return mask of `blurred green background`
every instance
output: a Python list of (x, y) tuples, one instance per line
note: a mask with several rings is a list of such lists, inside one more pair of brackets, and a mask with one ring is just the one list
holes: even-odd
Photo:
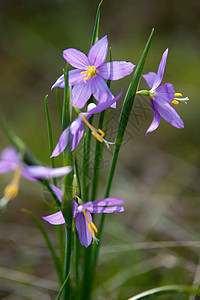
[[(146, 0), (135, 1), (131, 0), (118, 1), (104, 0), (101, 11), (100, 36), (108, 35), (109, 44), (112, 48), (113, 60), (126, 60), (137, 64), (151, 30), (154, 26), (155, 32), (151, 48), (143, 72), (156, 71), (162, 54), (168, 46), (169, 53), (164, 82), (173, 83), (176, 91), (190, 98), (189, 104), (179, 104), (176, 108), (185, 123), (184, 130), (178, 130), (162, 120), (159, 129), (145, 137), (145, 132), (154, 118), (147, 99), (137, 95), (134, 105), (118, 164), (112, 190), (112, 196), (124, 198), (126, 202), (124, 214), (109, 216), (106, 221), (98, 273), (94, 288), (94, 299), (126, 299), (144, 290), (166, 284), (199, 284), (200, 211), (199, 207), (200, 173), (199, 137), (200, 121), (199, 114), (200, 108), (199, 93), (200, 71), (200, 0), (170, 0), (166, 1)], [(53, 125), (54, 143), (60, 135), (60, 124), (56, 106), (55, 93), (49, 89), (66, 65), (61, 53), (65, 48), (73, 47), (88, 53), (98, 1), (94, 0), (17, 0), (0, 0), (0, 7), (0, 71), (0, 117), (6, 119), (9, 124), (43, 163), (49, 164), (49, 156), (43, 97), (48, 94), (49, 106)], [(51, 211), (46, 200), (49, 196), (39, 185), (22, 180), (19, 195), (0, 216), (0, 299), (54, 299), (54, 293), (57, 287), (56, 278), (48, 252), (40, 234), (30, 219), (21, 210), (22, 206), (31, 209), (39, 218)], [(111, 156), (110, 152), (104, 151), (102, 170), (101, 186), (99, 197), (103, 196), (105, 184)], [(109, 139), (114, 140), (122, 99), (116, 111), (112, 111), (108, 134)], [(131, 76), (112, 83), (111, 88), (115, 95), (123, 88), (124, 94), (131, 78)], [(189, 299), (182, 294), (156, 297), (160, 299)], [(0, 188), (2, 192), (12, 175), (1, 176)], [(1, 130), (0, 135), (2, 149), (9, 143)], [(50, 225), (44, 224), (54, 240), (54, 230)], [(141, 79), (141, 88), (145, 88), (147, 84)], [(20, 280), (24, 282), (29, 281), (28, 285), (16, 282)], [(77, 151), (81, 158), (81, 145)], [(36, 276), (36, 281), (31, 278), (28, 274)]]

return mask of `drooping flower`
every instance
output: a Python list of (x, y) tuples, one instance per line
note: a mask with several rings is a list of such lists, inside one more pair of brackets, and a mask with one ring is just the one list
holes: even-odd
[(86, 124), (91, 130), (94, 137), (100, 142), (105, 142), (108, 148), (109, 146), (109, 142), (104, 139), (104, 133), (101, 129), (97, 129), (92, 126), (88, 121), (88, 120), (91, 116), (92, 115), (100, 112), (112, 106), (112, 104), (116, 102), (120, 97), (122, 93), (122, 90), (116, 97), (108, 100), (107, 99), (108, 96), (107, 93), (103, 93), (101, 97), (101, 101), (99, 102), (97, 106), (93, 103), (88, 104), (88, 111), (85, 113), (80, 113), (78, 117), (63, 131), (55, 148), (51, 156), (51, 157), (55, 157), (61, 154), (67, 146), (69, 143), (70, 145), (70, 150), (72, 151), (76, 148), (80, 141), (83, 135), (84, 131), (84, 124)]
[(160, 85), (162, 81), (166, 64), (168, 53), (168, 49), (166, 49), (162, 57), (157, 73), (151, 72), (143, 76), (145, 80), (150, 88), (150, 91), (138, 91), (137, 94), (142, 94), (150, 97), (150, 101), (154, 115), (154, 118), (151, 124), (146, 133), (146, 134), (153, 131), (158, 127), (160, 123), (161, 117), (173, 126), (177, 128), (184, 128), (184, 123), (183, 121), (173, 107), (168, 103), (178, 104), (180, 100), (184, 102), (190, 99), (188, 97), (184, 98), (177, 98), (182, 97), (182, 93), (175, 93), (173, 85), (169, 83), (167, 83)]
[(47, 179), (54, 178), (66, 175), (72, 171), (72, 168), (69, 166), (57, 168), (50, 168), (42, 166), (30, 165), (25, 164), (20, 158), (18, 153), (14, 147), (8, 147), (3, 150), (1, 154), (0, 165), (0, 175), (9, 172), (14, 171), (14, 175), (11, 183), (7, 185), (4, 191), (4, 197), (0, 201), (0, 208), (4, 207), (8, 202), (16, 197), (18, 193), (20, 177), (22, 176), (32, 181), (36, 181), (42, 179)]
[[(69, 84), (73, 86), (72, 90), (71, 99), (73, 105), (80, 109), (84, 107), (86, 103), (92, 94), (97, 101), (101, 100), (102, 93), (107, 93), (109, 97), (108, 99), (114, 97), (107, 85), (104, 79), (109, 80), (117, 80), (122, 78), (130, 74), (133, 70), (134, 66), (131, 62), (121, 61), (117, 61), (109, 62), (105, 63), (108, 51), (108, 43), (107, 36), (105, 36), (95, 43), (91, 48), (88, 54), (88, 57), (80, 51), (72, 48), (67, 49), (63, 51), (63, 56), (66, 61), (77, 69), (69, 71)], [(64, 74), (58, 78), (58, 79), (52, 87), (52, 88), (57, 87), (64, 88)]]
[[(75, 218), (75, 225), (78, 233), (80, 244), (87, 248), (91, 244), (92, 240), (97, 242), (96, 233), (98, 232), (97, 228), (93, 222), (91, 213), (104, 213), (123, 212), (125, 208), (121, 206), (124, 202), (124, 200), (115, 198), (105, 198), (107, 199), (98, 200), (91, 202), (89, 202), (78, 204), (77, 201), (73, 200), (73, 218)], [(65, 220), (61, 211), (55, 213), (48, 216), (42, 218), (53, 225), (57, 225), (64, 224)], [(52, 185), (51, 186), (60, 201), (62, 201), (62, 191), (58, 188)], [(79, 201), (81, 199), (77, 198)]]

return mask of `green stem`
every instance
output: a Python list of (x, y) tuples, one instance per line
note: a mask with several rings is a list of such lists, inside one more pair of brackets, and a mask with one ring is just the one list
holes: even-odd
[[(62, 212), (66, 223), (65, 228), (66, 232), (65, 247), (65, 251), (64, 270), (63, 281), (68, 276), (70, 269), (71, 254), (72, 240), (72, 226), (73, 204), (72, 191), (73, 171), (70, 174), (64, 177), (63, 191)], [(63, 104), (62, 119), (62, 130), (65, 130), (70, 124), (70, 100), (68, 80), (68, 64), (67, 69), (64, 73), (65, 84)], [(71, 137), (69, 136), (68, 146), (65, 150), (63, 154), (63, 166), (71, 165), (73, 166), (72, 154), (70, 151), (70, 143)], [(68, 280), (64, 288), (64, 300), (69, 299), (70, 291), (70, 285)]]
[(60, 96), (60, 88), (58, 87), (55, 88), (56, 99), (57, 107), (60, 120), (62, 121), (62, 108)]
[(59, 300), (61, 295), (68, 280), (71, 273), (72, 272), (69, 272), (65, 280), (62, 285), (58, 294), (56, 298), (56, 300)]
[[(50, 116), (49, 112), (48, 103), (47, 99), (48, 95), (46, 95), (44, 100), (45, 102), (46, 121), (47, 121), (48, 138), (49, 142), (49, 152), (51, 156), (53, 149), (53, 141), (52, 130)], [(51, 159), (50, 157), (50, 161), (52, 168), (55, 168), (55, 161), (53, 156)], [(55, 186), (56, 184), (56, 178), (53, 178), (52, 181)]]

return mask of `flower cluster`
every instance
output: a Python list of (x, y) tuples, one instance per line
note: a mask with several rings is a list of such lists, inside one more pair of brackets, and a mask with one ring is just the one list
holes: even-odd
[[(72, 86), (70, 102), (78, 115), (62, 133), (56, 146), (51, 155), (51, 158), (60, 155), (68, 145), (71, 152), (77, 147), (84, 133), (84, 126), (89, 127), (93, 136), (100, 142), (105, 144), (108, 148), (112, 142), (108, 142), (105, 138), (105, 134), (101, 128), (96, 129), (88, 120), (92, 115), (97, 114), (111, 107), (116, 109), (116, 103), (122, 95), (122, 91), (115, 97), (109, 88), (105, 80), (118, 80), (132, 73), (135, 66), (132, 62), (120, 61), (105, 62), (108, 51), (108, 42), (106, 35), (93, 45), (89, 51), (88, 56), (78, 50), (70, 48), (63, 51), (63, 57), (75, 69), (68, 72), (68, 83)], [(169, 83), (161, 84), (163, 78), (168, 52), (168, 48), (163, 54), (157, 73), (151, 72), (143, 76), (150, 89), (138, 91), (137, 94), (141, 94), (149, 97), (154, 116), (153, 120), (146, 133), (154, 131), (160, 124), (161, 117), (175, 127), (179, 128), (183, 128), (184, 124), (182, 120), (175, 110), (170, 104), (177, 104), (181, 101), (187, 102), (188, 98), (182, 98), (182, 93), (175, 93), (173, 85)], [(10, 184), (6, 186), (3, 197), (0, 202), (0, 207), (5, 206), (9, 200), (13, 199), (17, 196), (20, 178), (22, 176), (32, 181), (55, 178), (69, 174), (72, 170), (71, 166), (56, 168), (50, 168), (42, 166), (30, 165), (26, 164), (15, 149), (8, 147), (2, 153), (0, 163), (0, 174), (12, 171), (14, 171), (14, 176)], [(120, 205), (124, 204), (124, 200), (115, 198), (107, 198), (100, 200), (84, 202), (75, 194), (73, 201), (73, 217), (78, 234), (80, 242), (83, 246), (87, 247), (91, 244), (92, 240), (96, 240), (97, 227), (93, 224), (91, 213), (104, 213), (123, 212), (124, 208)], [(61, 211), (59, 211), (51, 215), (42, 218), (53, 225), (64, 224), (65, 220)], [(52, 89), (56, 87), (65, 88), (65, 79), (63, 74), (53, 85)], [(51, 185), (52, 189), (59, 200), (62, 201), (62, 192), (58, 187)], [(80, 111), (87, 103), (90, 98), (90, 100), (85, 112)], [(98, 104), (92, 103), (92, 94), (93, 96), (93, 101), (97, 100)]]

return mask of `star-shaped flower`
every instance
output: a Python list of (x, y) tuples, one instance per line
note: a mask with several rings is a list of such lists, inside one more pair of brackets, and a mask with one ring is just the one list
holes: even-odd
[[(125, 208), (121, 206), (124, 202), (124, 200), (116, 198), (105, 198), (107, 199), (98, 200), (91, 202), (89, 202), (78, 204), (77, 201), (73, 200), (73, 218), (75, 218), (75, 225), (78, 233), (80, 244), (87, 248), (91, 244), (92, 240), (97, 242), (97, 238), (95, 236), (98, 231), (96, 226), (92, 221), (91, 213), (104, 213), (123, 212)], [(65, 220), (61, 211), (48, 216), (42, 218), (47, 221), (53, 225), (57, 225), (64, 224)], [(60, 201), (62, 201), (62, 191), (58, 188), (52, 185), (51, 186)]]
[[(69, 71), (69, 84), (73, 86), (72, 90), (71, 99), (73, 105), (80, 109), (84, 107), (86, 103), (92, 94), (97, 101), (101, 100), (102, 93), (108, 93), (108, 99), (114, 97), (107, 85), (104, 79), (109, 80), (117, 80), (122, 78), (130, 74), (133, 70), (134, 66), (131, 62), (121, 61), (117, 61), (109, 62), (105, 63), (108, 51), (108, 43), (107, 36), (105, 36), (95, 43), (91, 48), (88, 54), (88, 57), (80, 51), (72, 48), (67, 49), (63, 51), (63, 56), (66, 61), (77, 69)], [(52, 88), (57, 87), (64, 88), (64, 74), (58, 78), (58, 79), (52, 87)]]
[(7, 185), (4, 191), (4, 196), (0, 202), (0, 208), (5, 206), (8, 202), (16, 197), (18, 193), (20, 177), (22, 176), (32, 181), (36, 181), (42, 179), (48, 179), (62, 176), (66, 175), (72, 171), (72, 168), (69, 166), (57, 168), (50, 168), (42, 166), (30, 165), (25, 164), (20, 158), (18, 153), (14, 147), (8, 147), (3, 150), (1, 154), (0, 165), (0, 175), (9, 172), (14, 171), (14, 175), (11, 183)]
[(168, 48), (163, 54), (157, 73), (151, 72), (143, 76), (147, 83), (150, 88), (150, 91), (140, 91), (136, 93), (146, 95), (150, 97), (150, 101), (154, 115), (154, 118), (151, 124), (146, 133), (146, 134), (155, 130), (159, 125), (162, 117), (164, 119), (173, 126), (177, 128), (184, 128), (184, 123), (183, 121), (173, 107), (168, 103), (178, 104), (178, 101), (186, 101), (190, 99), (188, 97), (184, 98), (176, 98), (178, 97), (182, 97), (182, 93), (175, 93), (173, 85), (169, 83), (167, 83), (160, 85), (162, 81), (164, 73), (167, 58), (168, 54)]

